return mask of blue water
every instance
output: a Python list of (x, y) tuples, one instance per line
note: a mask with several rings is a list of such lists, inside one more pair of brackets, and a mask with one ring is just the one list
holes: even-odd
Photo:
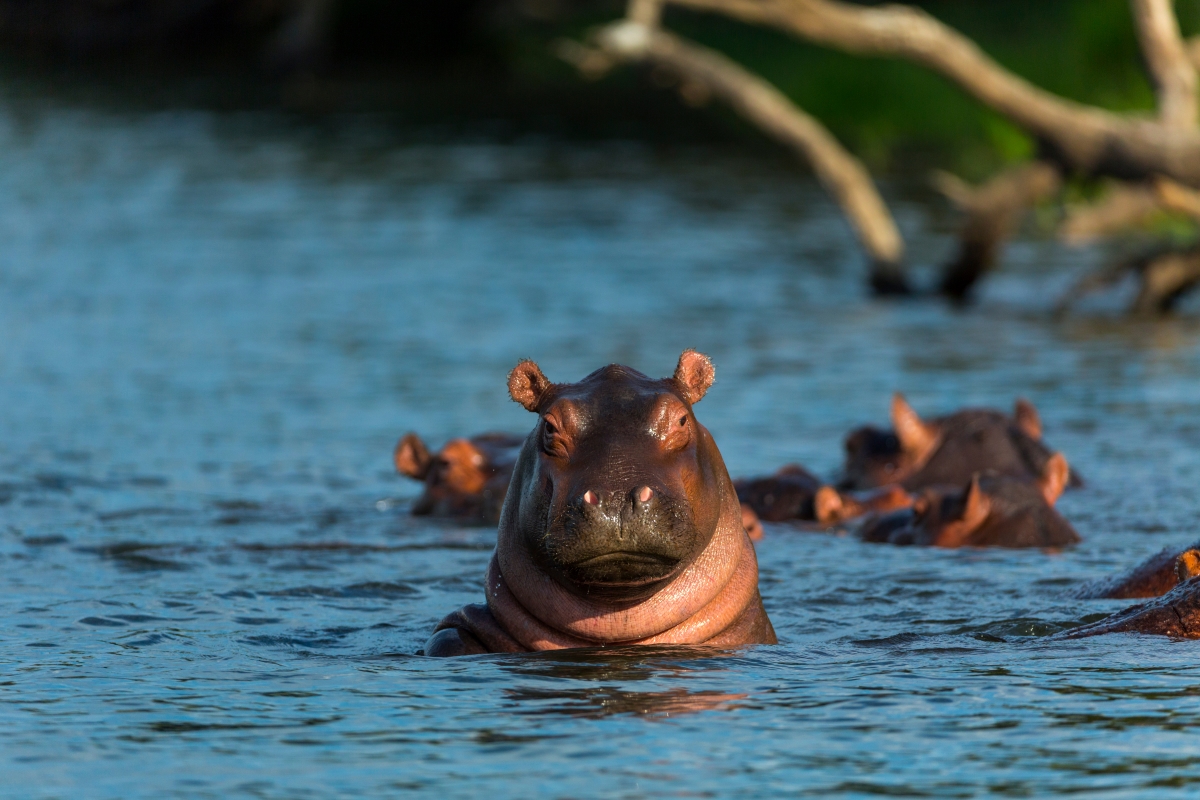
[[(1120, 569), (1167, 545), (1195, 540), (1200, 433), (1200, 324), (1188, 317), (1157, 324), (1121, 321), (1103, 303), (1061, 320), (1050, 314), (1057, 293), (1102, 253), (1067, 250), (1034, 235), (1017, 242), (976, 309), (962, 314), (933, 303), (879, 304), (863, 296), (862, 263), (846, 226), (815, 185), (778, 153), (412, 132), (385, 121), (349, 117), (317, 124), (264, 114), (124, 110), (16, 94), (0, 95), (0, 796), (13, 797), (389, 797), (896, 796), (1193, 796), (1196, 790), (1200, 644), (1120, 636), (1065, 642), (1044, 636), (1124, 605), (1068, 598), (1076, 583)], [(389, 449), (409, 429), (433, 442), (490, 429), (527, 430), (533, 419), (505, 397), (505, 373), (521, 357), (535, 357), (552, 380), (574, 380), (612, 360), (667, 375), (685, 346), (711, 354), (719, 379), (698, 409), (735, 474), (763, 473), (791, 460), (831, 473), (850, 426), (884, 419), (890, 393), (900, 388), (926, 414), (1029, 396), (1041, 409), (1048, 437), (1090, 481), (1061, 504), (1086, 541), (1066, 553), (898, 549), (770, 525), (759, 550), (764, 598), (782, 644), (722, 654), (663, 649), (431, 660), (413, 656), (441, 615), (477, 599), (495, 533), (408, 517), (417, 487), (393, 476)], [(953, 217), (914, 183), (885, 184), (923, 273), (952, 250)]]

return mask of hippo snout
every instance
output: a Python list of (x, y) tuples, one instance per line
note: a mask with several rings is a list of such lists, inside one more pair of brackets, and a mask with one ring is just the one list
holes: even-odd
[(694, 548), (695, 536), (694, 526), (685, 506), (677, 502), (664, 489), (641, 482), (637, 485), (614, 490), (595, 487), (576, 493), (559, 525), (554, 526), (548, 537), (551, 559), (572, 584), (590, 587), (632, 587), (656, 583), (671, 578)]

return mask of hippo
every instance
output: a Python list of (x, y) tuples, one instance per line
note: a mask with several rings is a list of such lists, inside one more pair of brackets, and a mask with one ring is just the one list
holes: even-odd
[[(1037, 480), (1054, 452), (1042, 442), (1042, 426), (1036, 407), (1022, 399), (1017, 401), (1012, 417), (991, 409), (967, 409), (927, 421), (921, 419), (901, 394), (893, 396), (891, 411), (892, 431), (868, 426), (853, 431), (845, 440), (846, 460), (842, 478), (836, 486), (841, 490), (863, 490), (898, 484), (911, 491), (942, 485), (960, 486), (976, 472), (993, 471), (999, 474)], [(1082, 480), (1073, 471), (1068, 485), (1082, 487)]]
[(911, 506), (912, 496), (899, 486), (890, 486), (877, 491), (864, 493), (843, 493), (829, 486), (799, 464), (788, 464), (771, 476), (735, 480), (734, 484), (740, 501), (756, 518), (770, 522), (797, 521), (817, 522), (826, 525), (845, 521), (873, 512), (884, 512)]
[(460, 438), (449, 441), (436, 455), (432, 455), (423, 441), (414, 433), (408, 433), (398, 442), (393, 455), (397, 473), (424, 483), (424, 491), (411, 508), (412, 514), (454, 518), (461, 521), (492, 525), (499, 523), (501, 508), (524, 437), (505, 433), (486, 433), (467, 439)]
[(1060, 547), (1078, 543), (1080, 538), (1073, 528), (1053, 507), (1068, 481), (1069, 467), (1063, 454), (1056, 453), (1046, 463), (1042, 474), (1036, 482), (993, 472), (977, 473), (963, 488), (930, 487), (919, 495), (905, 520), (903, 511), (891, 517), (887, 523), (874, 521), (864, 526), (861, 536), (868, 541), (947, 547)]
[(1134, 606), (1095, 622), (1058, 634), (1062, 638), (1080, 638), (1112, 633), (1135, 633), (1161, 635), (1182, 639), (1200, 639), (1200, 550), (1189, 548), (1178, 555), (1173, 565), (1176, 585), (1162, 596)]
[(610, 364), (576, 383), (552, 384), (533, 361), (521, 361), (508, 376), (509, 396), (539, 418), (520, 451), (501, 515), (496, 546), (485, 577), (485, 604), (468, 605), (440, 621), (424, 649), (426, 656), (446, 656), (617, 645), (680, 644), (727, 647), (777, 642), (759, 593), (756, 553), (744, 528), (740, 505), (717, 445), (693, 413), (716, 377), (710, 359), (691, 349), (681, 354), (674, 376), (657, 381), (628, 367)]
[(1174, 589), (1179, 583), (1178, 561), (1182, 557), (1200, 551), (1200, 541), (1187, 546), (1167, 548), (1152, 556), (1124, 573), (1087, 583), (1071, 594), (1082, 599), (1134, 599), (1159, 597)]

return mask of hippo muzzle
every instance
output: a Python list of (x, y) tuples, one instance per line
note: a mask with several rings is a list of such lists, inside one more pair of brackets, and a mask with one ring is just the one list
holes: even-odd
[(543, 546), (548, 566), (565, 582), (587, 590), (652, 588), (674, 577), (685, 564), (702, 539), (688, 505), (678, 500), (659, 482), (643, 479), (630, 488), (600, 489), (589, 488), (575, 493), (550, 527)]

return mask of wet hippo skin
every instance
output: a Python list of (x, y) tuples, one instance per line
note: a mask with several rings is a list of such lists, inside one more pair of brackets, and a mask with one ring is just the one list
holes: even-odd
[(521, 652), (614, 644), (705, 644), (717, 647), (777, 641), (759, 595), (757, 560), (742, 521), (741, 508), (720, 454), (709, 432), (698, 422), (691, 407), (703, 397), (715, 377), (710, 360), (698, 352), (685, 351), (673, 377), (657, 381), (626, 367), (611, 364), (575, 384), (551, 384), (533, 361), (520, 362), (509, 376), (509, 395), (539, 418), (521, 450), (502, 512), (496, 548), (485, 578), (486, 604), (469, 605), (443, 619), (425, 648), (426, 655), (447, 656), (487, 652)]
[(872, 491), (855, 493), (841, 492), (828, 485), (799, 465), (791, 464), (783, 467), (775, 475), (736, 480), (734, 484), (740, 501), (762, 521), (779, 522), (796, 520), (829, 524), (846, 521), (873, 512), (885, 512), (910, 506), (913, 498), (902, 487), (894, 486)]
[(902, 511), (864, 524), (861, 536), (867, 541), (946, 547), (1061, 547), (1077, 543), (1080, 539), (1074, 529), (1053, 507), (1068, 480), (1069, 467), (1062, 454), (1055, 454), (1046, 464), (1042, 475), (1035, 481), (991, 473), (977, 474), (962, 488), (933, 487), (922, 491), (908, 514)]
[(1072, 593), (1076, 597), (1087, 599), (1129, 599), (1159, 597), (1174, 589), (1179, 584), (1177, 564), (1181, 556), (1200, 547), (1200, 541), (1184, 547), (1167, 548), (1152, 556), (1126, 572), (1087, 583)]
[[(1032, 404), (1018, 399), (1012, 416), (990, 409), (967, 409), (928, 421), (922, 420), (900, 394), (893, 397), (891, 413), (892, 430), (885, 430), (868, 426), (852, 432), (845, 441), (846, 461), (838, 488), (842, 490), (869, 489), (898, 483), (911, 491), (942, 485), (962, 486), (973, 474), (991, 471), (998, 474), (1036, 480), (1054, 452), (1043, 443), (1040, 417)], [(1077, 474), (1071, 473), (1069, 486), (1083, 485)]]
[(407, 433), (394, 449), (394, 462), (398, 473), (424, 483), (424, 491), (411, 508), (413, 514), (452, 518), (461, 521), (493, 525), (497, 523), (517, 457), (525, 437), (504, 433), (486, 433), (467, 439), (452, 439), (436, 454), (431, 454), (424, 442), (414, 433)]
[(1059, 634), (1063, 638), (1078, 638), (1113, 633), (1139, 633), (1191, 639), (1200, 638), (1200, 550), (1190, 549), (1180, 554), (1175, 561), (1177, 585), (1163, 596), (1129, 608), (1093, 623)]

